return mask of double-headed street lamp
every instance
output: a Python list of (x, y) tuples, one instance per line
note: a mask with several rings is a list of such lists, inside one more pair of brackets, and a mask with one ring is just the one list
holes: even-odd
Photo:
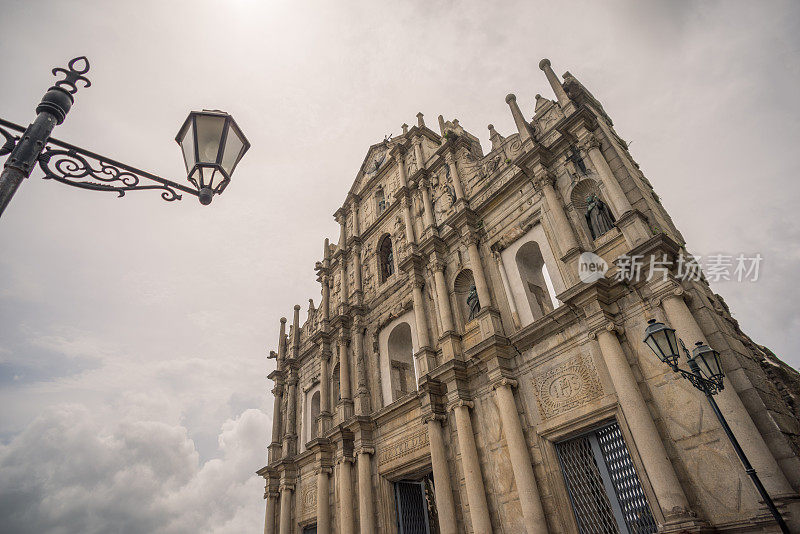
[[(718, 352), (701, 341), (697, 341), (691, 355), (681, 339), (677, 338), (675, 330), (651, 318), (646, 329), (644, 342), (656, 355), (663, 362), (669, 365), (673, 371), (679, 373), (690, 382), (705, 395), (741, 462), (746, 473), (751, 479), (765, 504), (780, 527), (783, 533), (790, 533), (789, 529), (744, 452), (715, 401), (713, 396), (724, 388), (724, 374)], [(679, 367), (680, 351), (684, 352), (689, 370)]]
[[(80, 81), (86, 88), (92, 84), (84, 75), (89, 71), (89, 62), (85, 56), (70, 60), (68, 68), (53, 68), (53, 75), (64, 74), (64, 79), (58, 81), (47, 91), (36, 109), (37, 117), (27, 129), (0, 118), (0, 134), (6, 139), (0, 150), (0, 156), (10, 154), (0, 175), (0, 216), (23, 180), (29, 176), (37, 164), (44, 173), (44, 178), (86, 189), (115, 192), (120, 196), (132, 190), (161, 190), (161, 197), (167, 201), (180, 200), (182, 192), (197, 196), (203, 205), (209, 204), (215, 194), (221, 194), (230, 181), (232, 173), (250, 145), (233, 118), (225, 112), (204, 110), (191, 112), (176, 136), (176, 141), (182, 148), (189, 181), (193, 187), (182, 185), (50, 137), (55, 126), (63, 122), (73, 103)], [(17, 131), (22, 135), (14, 135), (7, 130)]]

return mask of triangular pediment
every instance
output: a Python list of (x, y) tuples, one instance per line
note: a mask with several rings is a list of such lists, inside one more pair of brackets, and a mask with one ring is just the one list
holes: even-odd
[(363, 160), (358, 172), (355, 180), (350, 190), (350, 194), (360, 194), (363, 187), (368, 181), (378, 173), (383, 166), (389, 162), (391, 149), (398, 143), (403, 141), (404, 136), (400, 135), (397, 139), (390, 136), (383, 140), (370, 146)]

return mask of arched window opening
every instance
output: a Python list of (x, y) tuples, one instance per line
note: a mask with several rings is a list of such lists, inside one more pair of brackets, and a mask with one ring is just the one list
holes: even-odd
[(392, 244), (390, 236), (387, 233), (381, 240), (378, 246), (379, 272), (380, 278), (380, 283), (384, 283), (394, 272), (394, 261)]
[(387, 206), (384, 191), (382, 187), (378, 187), (375, 194), (376, 210), (376, 214), (379, 216), (385, 211)]
[(461, 320), (462, 326), (464, 326), (475, 317), (482, 307), (479, 301), (472, 271), (469, 269), (463, 269), (456, 277), (454, 284), (454, 291), (457, 303), (457, 307)]
[(320, 414), (320, 392), (316, 391), (313, 395), (311, 400), (310, 413), (310, 428), (311, 430), (310, 435), (311, 439), (317, 438), (319, 434), (318, 430), (318, 418)]
[(412, 332), (409, 323), (403, 322), (394, 327), (388, 338), (388, 353), (390, 368), (392, 399), (393, 401), (416, 389), (416, 381), (413, 358)]
[(524, 291), (534, 320), (539, 319), (557, 307), (558, 303), (554, 296), (555, 292), (544, 262), (542, 254), (538, 244), (533, 241), (526, 243), (517, 251), (515, 259), (522, 282)]

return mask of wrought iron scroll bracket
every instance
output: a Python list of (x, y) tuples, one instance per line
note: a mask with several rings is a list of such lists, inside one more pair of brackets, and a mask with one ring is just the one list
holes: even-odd
[(181, 196), (176, 189), (177, 184), (170, 184), (165, 181), (156, 183), (142, 183), (145, 177), (138, 173), (116, 165), (101, 157), (97, 157), (75, 149), (63, 149), (46, 146), (44, 150), (38, 159), (38, 165), (44, 173), (44, 179), (51, 179), (69, 185), (85, 189), (115, 192), (120, 197), (124, 196), (126, 192), (137, 190), (161, 190), (161, 198), (167, 201), (181, 200)]
[(679, 368), (677, 362), (671, 365), (673, 372), (679, 373), (684, 378), (690, 381), (694, 387), (701, 391), (706, 392), (713, 395), (725, 388), (723, 384), (707, 379), (700, 375), (699, 370), (696, 365), (691, 365), (691, 354), (684, 344), (683, 340), (679, 338), (678, 340), (681, 348), (685, 355), (687, 360), (690, 364), (691, 370), (689, 371)]
[[(184, 192), (198, 197), (198, 190), (179, 184), (147, 172), (54, 138), (50, 138), (37, 161), (39, 167), (44, 173), (44, 178), (54, 180), (68, 185), (91, 190), (115, 192), (121, 197), (128, 191), (143, 190), (160, 190), (162, 198), (167, 201), (180, 200)], [(24, 133), (26, 128), (0, 118), (0, 133), (6, 140), (0, 151), (1, 156), (12, 150), (19, 137), (9, 133), (6, 129)]]

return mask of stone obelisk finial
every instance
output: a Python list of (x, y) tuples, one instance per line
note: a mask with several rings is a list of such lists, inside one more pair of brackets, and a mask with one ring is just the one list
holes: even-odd
[(528, 139), (532, 138), (530, 128), (521, 111), (516, 101), (516, 96), (513, 94), (507, 94), (505, 101), (509, 106), (516, 125), (519, 132), (520, 138), (523, 142)]
[(570, 101), (562, 85), (555, 74), (551, 66), (550, 60), (545, 58), (540, 61), (539, 67), (545, 74), (552, 88), (561, 107), (564, 108)]

